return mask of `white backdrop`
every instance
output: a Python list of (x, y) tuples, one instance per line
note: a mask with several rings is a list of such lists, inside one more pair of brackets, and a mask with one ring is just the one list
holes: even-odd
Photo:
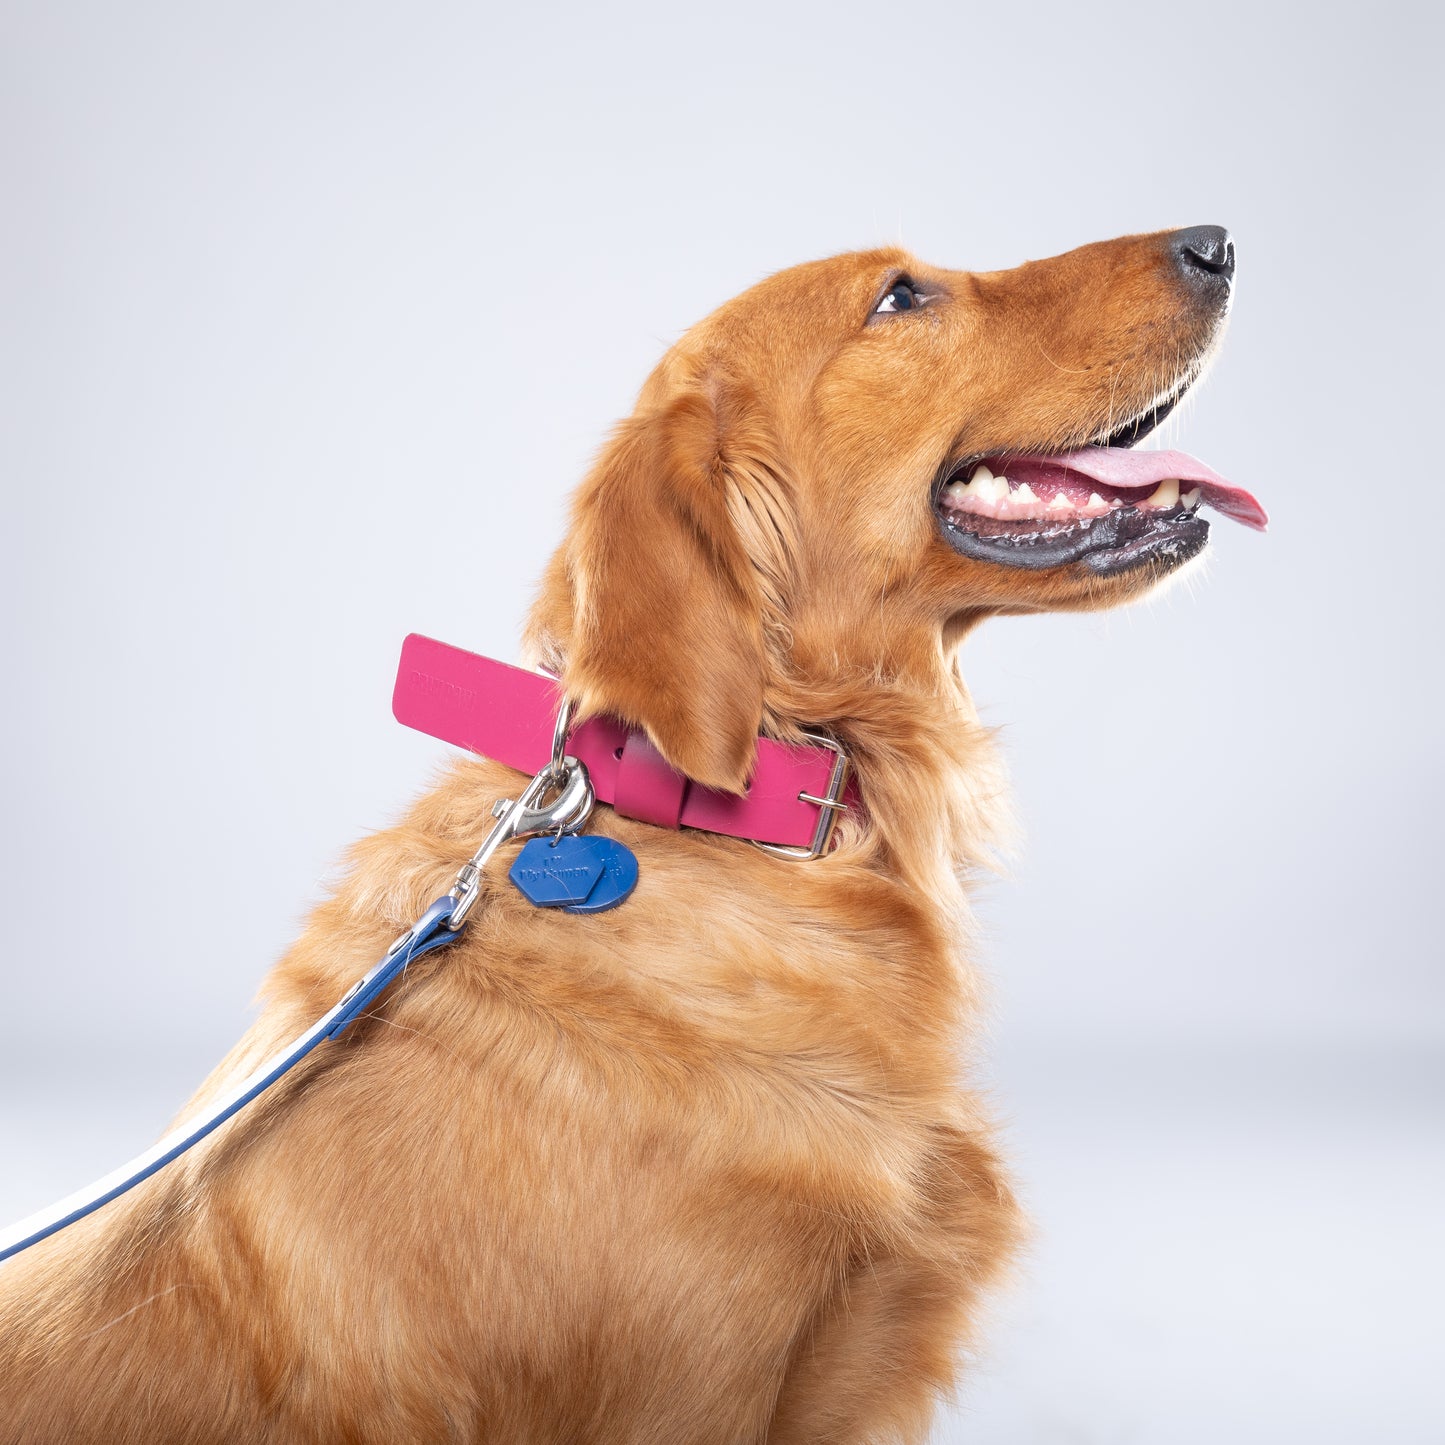
[(1030, 842), (1014, 877), (984, 899), (993, 1008), (988, 1052), (1038, 1241), (957, 1411), (939, 1423), (938, 1441), (1427, 1441), (1445, 1431), (1423, 1370), (1441, 1282), (1442, 954), (1434, 918), (1441, 804), (1439, 588), (1428, 496), (1439, 385), (1438, 19), (1420, 6), (1213, 9), (1105, 5), (510, 9), (356, 4), (4, 4), (0, 8), (0, 476), (4, 507), (3, 899), (8, 922), (0, 1006), (0, 1213), (17, 1214), (105, 1169), (148, 1139), (246, 1023), (251, 995), (350, 840), (396, 816), (446, 752), (391, 722), (388, 695), (399, 639), (413, 629), (507, 658), (572, 485), (662, 349), (692, 321), (764, 273), (821, 253), (898, 240), (942, 265), (994, 268), (1136, 229), (1227, 223), (1240, 245), (1240, 285), (1231, 335), (1211, 382), (1167, 436), (1259, 494), (1275, 518), (1263, 539), (1220, 521), (1206, 581), (1127, 615), (994, 622), (969, 646), (965, 669), (987, 719), (1001, 725)]

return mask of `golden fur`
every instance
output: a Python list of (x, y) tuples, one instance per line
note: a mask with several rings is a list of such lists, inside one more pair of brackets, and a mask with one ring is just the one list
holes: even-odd
[[(988, 860), (1003, 818), (1001, 771), (955, 667), (956, 644), (989, 613), (1116, 604), (1152, 585), (1151, 568), (1104, 580), (1072, 567), (1032, 573), (963, 559), (940, 541), (928, 495), (950, 458), (1080, 444), (1147, 406), (1214, 335), (1170, 271), (1162, 238), (1145, 235), (991, 275), (937, 271), (894, 249), (843, 256), (774, 275), (696, 326), (667, 354), (579, 492), (567, 538), (549, 567), (528, 633), (533, 658), (555, 667), (580, 705), (643, 725), (673, 764), (705, 785), (742, 787), (757, 737), (827, 727), (853, 756), (867, 811), (849, 816), (825, 861), (792, 865), (720, 836), (662, 831), (599, 808), (593, 825), (639, 855), (642, 882), (625, 907), (586, 919), (533, 908), (495, 875), (459, 944), (415, 966), (375, 1009), (220, 1132), (135, 1192), (0, 1268), (0, 1442), (51, 1442), (836, 1442), (922, 1439), (1019, 1236), (1019, 1216), (959, 1058), (974, 1011), (962, 878)], [(357, 845), (348, 876), (265, 983), (263, 1014), (193, 1102), (201, 1103), (319, 1016), (451, 879), (519, 778), (498, 763), (466, 760), (392, 828)], [(900, 269), (937, 291), (941, 303), (915, 316), (869, 318)]]

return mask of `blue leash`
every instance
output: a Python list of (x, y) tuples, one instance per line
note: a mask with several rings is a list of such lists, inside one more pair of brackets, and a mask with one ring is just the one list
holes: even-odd
[(140, 1183), (196, 1144), (277, 1081), (321, 1043), (342, 1033), (410, 963), (455, 941), (461, 933), (452, 927), (457, 900), (449, 895), (436, 900), (415, 924), (392, 944), (380, 962), (355, 983), (330, 1011), (281, 1051), (262, 1064), (202, 1119), (183, 1123), (143, 1153), (83, 1189), (30, 1216), (0, 1234), (0, 1262), (87, 1215)]
[[(321, 1043), (340, 1034), (412, 962), (456, 940), (481, 892), (484, 866), (503, 842), (553, 833), (558, 840), (581, 829), (590, 815), (596, 798), (585, 765), (563, 752), (572, 711), (570, 703), (564, 703), (557, 718), (551, 760), (514, 799), (499, 800), (492, 811), (497, 823), (458, 874), (451, 893), (436, 900), (407, 932), (392, 944), (380, 962), (354, 984), (330, 1011), (279, 1053), (266, 1060), (201, 1120), (188, 1120), (144, 1152), (93, 1183), (0, 1233), (0, 1262), (82, 1218), (137, 1185), (192, 1147), (277, 1081)], [(626, 896), (637, 877), (634, 859), (629, 877), (608, 880), (611, 904)]]

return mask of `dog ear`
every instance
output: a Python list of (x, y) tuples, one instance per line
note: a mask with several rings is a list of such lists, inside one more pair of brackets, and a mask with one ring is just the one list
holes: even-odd
[(562, 680), (584, 714), (609, 713), (642, 728), (672, 767), (705, 786), (741, 793), (752, 768), (763, 707), (764, 647), (761, 605), (754, 569), (731, 516), (729, 447), (743, 426), (736, 394), (714, 383), (677, 390), (623, 422), (577, 495), (564, 557), (573, 613)]

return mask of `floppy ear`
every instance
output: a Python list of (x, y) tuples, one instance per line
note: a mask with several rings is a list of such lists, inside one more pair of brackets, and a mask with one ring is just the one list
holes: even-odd
[(578, 494), (565, 554), (574, 611), (563, 681), (584, 714), (609, 713), (644, 729), (671, 766), (703, 785), (741, 793), (753, 764), (763, 707), (764, 643), (760, 596), (753, 568), (730, 515), (728, 451), (742, 420), (736, 398), (717, 386), (686, 388), (623, 422)]

